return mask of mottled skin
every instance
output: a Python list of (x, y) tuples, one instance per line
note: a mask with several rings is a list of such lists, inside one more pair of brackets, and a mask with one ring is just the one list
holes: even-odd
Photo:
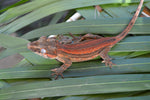
[(39, 40), (32, 42), (28, 44), (28, 48), (34, 52), (46, 58), (56, 59), (63, 63), (63, 65), (59, 68), (57, 68), (50, 70), (54, 72), (52, 75), (56, 75), (55, 79), (57, 79), (60, 74), (63, 79), (63, 77), (62, 73), (69, 67), (72, 65), (72, 62), (77, 62), (86, 61), (94, 58), (98, 56), (99, 56), (104, 60), (101, 62), (105, 63), (105, 65), (110, 67), (111, 68), (113, 64), (111, 61), (111, 59), (108, 55), (108, 53), (112, 47), (126, 36), (133, 26), (138, 16), (142, 6), (144, 0), (141, 0), (136, 12), (126, 28), (125, 28), (123, 32), (122, 32), (118, 35), (114, 37), (102, 37), (97, 35), (87, 34), (81, 37), (75, 37), (71, 35), (74, 38), (71, 40), (67, 37), (62, 36), (59, 38), (54, 37), (48, 38), (44, 36), (39, 39)]

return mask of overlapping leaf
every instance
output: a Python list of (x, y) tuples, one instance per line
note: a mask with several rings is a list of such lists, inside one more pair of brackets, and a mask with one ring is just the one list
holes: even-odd
[[(126, 26), (130, 20), (129, 18), (122, 18), (120, 19), (116, 18), (118, 19), (113, 19), (93, 20), (85, 20), (67, 23), (63, 23), (59, 24), (51, 25), (34, 30), (29, 32), (23, 36), (23, 38), (30, 39), (35, 38), (46, 35), (50, 35), (55, 34), (53, 35), (60, 34), (68, 34), (70, 32), (75, 34), (86, 33), (94, 33), (105, 34), (109, 34), (120, 33)], [(136, 34), (150, 34), (150, 18), (138, 18), (137, 22), (136, 23), (132, 29), (129, 33)]]
[[(149, 76), (150, 68), (150, 59), (145, 56), (142, 58), (136, 58), (132, 59), (130, 58), (122, 59), (118, 57), (112, 55), (120, 54), (129, 57), (134, 57), (140, 55), (146, 54), (150, 52), (150, 37), (148, 36), (150, 33), (150, 18), (139, 18), (133, 28), (129, 34), (139, 34), (143, 36), (132, 36), (125, 38), (122, 42), (118, 43), (115, 47), (113, 47), (109, 54), (114, 58), (112, 61), (118, 65), (110, 69), (100, 62), (102, 61), (96, 59), (92, 61), (87, 62), (73, 63), (71, 67), (67, 71), (63, 72), (66, 79), (62, 80), (53, 81), (41, 80), (38, 82), (37, 78), (43, 78), (45, 79), (52, 78), (51, 75), (50, 69), (60, 67), (61, 63), (54, 60), (46, 59), (32, 53), (27, 49), (27, 44), (29, 41), (25, 40), (39, 37), (43, 35), (60, 34), (66, 34), (70, 32), (74, 34), (85, 33), (112, 34), (116, 33), (117, 34), (121, 32), (125, 27), (128, 23), (131, 18), (110, 19), (96, 20), (89, 20), (79, 21), (68, 23), (55, 24), (62, 14), (63, 13), (57, 13), (61, 15), (59, 16), (53, 17), (53, 22), (48, 26), (34, 30), (30, 32), (22, 37), (26, 39), (23, 39), (6, 35), (0, 35), (0, 45), (6, 48), (5, 52), (1, 52), (0, 58), (1, 58), (17, 53), (21, 54), (26, 58), (18, 64), (14, 68), (2, 69), (0, 71), (0, 79), (9, 79), (14, 80), (14, 85), (16, 79), (22, 79), (21, 83), (9, 87), (5, 86), (4, 82), (0, 80), (0, 87), (2, 88), (0, 91), (0, 100), (17, 99), (22, 99), (42, 97), (69, 96), (68, 95), (98, 94), (109, 93), (116, 93), (120, 96), (122, 92), (129, 93), (136, 91), (138, 92), (146, 90), (150, 90), (150, 74)], [(80, 0), (32, 0), (32, 1), (20, 6), (13, 8), (4, 13), (0, 17), (0, 23), (10, 22), (12, 19), (24, 14), (26, 15), (17, 19), (13, 22), (1, 28), (1, 32), (8, 34), (12, 33), (38, 20), (54, 13), (66, 10), (83, 7), (91, 6), (95, 5), (100, 4), (105, 8), (105, 11), (109, 12), (108, 4), (117, 3), (116, 5), (123, 3), (138, 3), (138, 0), (119, 0)], [(131, 7), (130, 5), (129, 14), (130, 12), (131, 16), (137, 6)], [(25, 82), (27, 78), (35, 80), (29, 83)], [(124, 8), (121, 10), (117, 8), (118, 12), (123, 10), (125, 11), (121, 13), (127, 14)], [(148, 99), (148, 95), (139, 99)], [(114, 10), (110, 6), (111, 12), (112, 14)], [(108, 9), (102, 4), (107, 4)], [(149, 7), (149, 3), (146, 3), (146, 6)], [(135, 98), (125, 98), (126, 100)], [(147, 2), (150, 0), (145, 0), (143, 1)], [(88, 10), (86, 13), (90, 14)], [(114, 98), (117, 97), (112, 94)], [(99, 99), (99, 97), (92, 99)], [(90, 98), (86, 99), (90, 100)]]
[[(136, 0), (131, 0), (133, 1), (127, 0), (125, 2), (120, 0), (121, 1), (115, 0), (100, 0), (102, 1), (97, 0), (91, 1), (93, 0), (81, 0), (83, 1), (79, 0), (59, 0), (55, 2), (52, 2), (48, 5), (42, 7), (22, 17), (13, 22), (6, 26), (1, 29), (1, 32), (7, 34), (5, 33), (9, 34), (18, 30), (38, 20), (47, 16), (55, 13), (58, 12), (71, 9), (82, 7), (91, 6), (100, 4), (104, 4), (121, 3), (130, 3), (139, 2)], [(6, 15), (6, 16), (4, 15), (5, 18), (10, 17)], [(148, 1), (150, 0), (146, 0), (144, 1)], [(25, 12), (29, 11), (28, 10), (26, 11)], [(30, 10), (32, 9), (28, 9)]]
[[(149, 69), (150, 64), (149, 60), (150, 60), (149, 58), (138, 58), (136, 59), (122, 59), (114, 60), (112, 61), (118, 65), (116, 66), (115, 66), (111, 69), (110, 69), (103, 64), (102, 64), (100, 60), (96, 60), (87, 62), (77, 63), (73, 63), (71, 67), (65, 72), (64, 71), (64, 76), (67, 77), (75, 77), (99, 75), (119, 74), (132, 73), (137, 73), (150, 72), (150, 67)], [(50, 69), (58, 67), (60, 67), (60, 63), (58, 63), (52, 64), (53, 62), (52, 60), (50, 64), (41, 65), (27, 66), (26, 65), (21, 67), (10, 68), (6, 69), (1, 69), (0, 72), (0, 79), (6, 79), (23, 78), (43, 78), (41, 77), (48, 78), (52, 78), (51, 75)]]
[(27, 40), (16, 37), (13, 37), (8, 35), (0, 34), (0, 46), (7, 48), (6, 50), (0, 53), (0, 59), (8, 56), (14, 54), (22, 52), (30, 51), (27, 49), (27, 43), (30, 41), (27, 41)]
[[(130, 74), (126, 75), (114, 75), (96, 76), (92, 77), (76, 78), (77, 79), (72, 78), (68, 79), (53, 81), (46, 81), (33, 83), (25, 84), (14, 86), (0, 90), (0, 100), (17, 99), (33, 98), (42, 97), (49, 97), (58, 96), (73, 95), (88, 94), (105, 93), (124, 92), (134, 91), (147, 90), (149, 90), (150, 88), (150, 84), (149, 86), (150, 80), (150, 75), (148, 74), (138, 74), (132, 75), (134, 74)], [(118, 88), (118, 89), (115, 88), (119, 87)]]

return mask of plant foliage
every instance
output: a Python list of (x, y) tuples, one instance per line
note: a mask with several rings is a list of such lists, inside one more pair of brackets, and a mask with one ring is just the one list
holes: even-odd
[[(150, 18), (143, 17), (139, 17), (136, 22), (129, 34), (125, 39), (118, 43), (112, 49), (109, 54), (113, 58), (112, 62), (118, 64), (111, 69), (102, 64), (100, 58), (97, 58), (90, 61), (77, 63), (73, 63), (71, 67), (66, 71), (65, 70), (64, 75), (65, 79), (53, 80), (53, 76), (52, 78), (51, 75), (50, 69), (58, 67), (62, 64), (56, 60), (46, 59), (37, 55), (27, 49), (27, 43), (36, 39), (44, 35), (44, 36), (62, 34), (66, 35), (70, 32), (76, 35), (79, 35), (89, 33), (99, 34), (105, 36), (114, 36), (120, 33), (126, 26), (129, 22), (133, 15), (138, 5), (139, 0), (22, 0), (17, 3), (5, 8), (1, 10), (0, 19), (0, 46), (6, 49), (0, 53), (0, 59), (19, 53), (25, 58), (16, 65), (11, 68), (0, 69), (0, 100), (8, 100), (12, 99), (14, 100), (34, 98), (42, 98), (42, 100), (99, 100), (104, 99), (113, 100), (129, 100), (140, 99), (148, 100), (150, 97), (150, 38)], [(79, 12), (85, 19), (67, 23), (65, 21), (75, 12)], [(93, 5), (99, 5), (105, 10), (99, 14), (101, 15), (96, 15)], [(144, 6), (150, 9), (150, 0), (144, 0)], [(10, 36), (12, 33), (16, 33), (17, 37)], [(42, 21), (47, 20), (44, 22)]]

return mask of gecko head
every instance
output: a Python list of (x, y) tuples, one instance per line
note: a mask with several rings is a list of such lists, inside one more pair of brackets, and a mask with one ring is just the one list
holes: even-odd
[(42, 56), (46, 58), (52, 58), (52, 59), (56, 57), (57, 55), (57, 51), (56, 53), (57, 45), (56, 47), (57, 43), (57, 42), (56, 38), (48, 38), (44, 36), (40, 37), (37, 41), (35, 41), (28, 43), (27, 48), (28, 46), (28, 50), (29, 49), (35, 53)]

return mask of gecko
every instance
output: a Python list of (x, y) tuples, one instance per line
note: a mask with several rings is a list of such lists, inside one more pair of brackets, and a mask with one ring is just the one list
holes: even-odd
[(55, 59), (56, 59), (64, 64), (61, 65), (61, 67), (52, 69), (50, 70), (54, 73), (50, 74), (53, 76), (55, 75), (56, 76), (55, 79), (57, 79), (59, 75), (60, 76), (64, 79), (63, 72), (66, 70), (72, 65), (72, 62), (78, 62), (87, 61), (99, 56), (104, 60), (101, 62), (106, 64), (105, 65), (110, 67), (111, 69), (113, 64), (114, 65), (115, 65), (111, 60), (111, 59), (108, 55), (108, 53), (113, 46), (124, 38), (132, 28), (139, 14), (143, 4), (144, 0), (140, 0), (139, 6), (138, 6), (134, 15), (131, 20), (127, 26), (121, 33), (116, 36), (112, 37), (102, 37), (98, 35), (91, 34), (87, 34), (83, 36), (77, 37), (71, 36), (74, 38), (70, 40), (69, 38), (61, 36), (60, 38), (54, 37), (49, 37), (49, 38), (45, 36), (40, 37), (38, 40), (28, 43), (27, 47), (32, 51), (37, 54), (42, 56), (46, 58)]

